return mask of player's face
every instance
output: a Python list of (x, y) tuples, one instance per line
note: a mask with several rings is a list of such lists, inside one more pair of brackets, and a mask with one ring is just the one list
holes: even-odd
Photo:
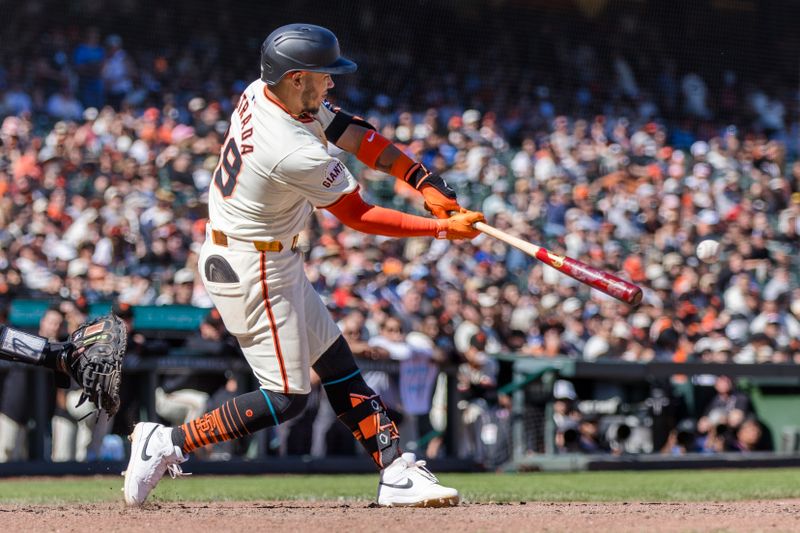
[(322, 102), (327, 96), (327, 91), (335, 86), (330, 74), (309, 72), (305, 72), (303, 78), (303, 87), (301, 95), (302, 109), (304, 113), (316, 114)]

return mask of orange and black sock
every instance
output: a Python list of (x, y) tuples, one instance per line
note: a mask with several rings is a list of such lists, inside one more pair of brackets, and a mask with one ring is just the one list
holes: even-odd
[(173, 429), (172, 436), (173, 444), (180, 447), (184, 453), (190, 453), (200, 447), (239, 438), (270, 426), (277, 425), (299, 414), (306, 407), (307, 395), (276, 393), (262, 388), (227, 401), (217, 408), (199, 417)]

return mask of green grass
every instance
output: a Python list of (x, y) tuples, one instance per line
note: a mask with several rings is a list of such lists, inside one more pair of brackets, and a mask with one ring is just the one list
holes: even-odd
[[(754, 469), (750, 470), (715, 470), (644, 472), (529, 473), (523, 474), (444, 474), (439, 477), (444, 484), (458, 487), (467, 502), (566, 501), (725, 501), (759, 499), (800, 498), (800, 469)], [(168, 478), (161, 482), (151, 498), (157, 501), (284, 500), (321, 500), (338, 499), (367, 501), (374, 498), (377, 476), (359, 475), (273, 476), (196, 476), (174, 481)], [(35, 478), (0, 481), (0, 503), (83, 503), (121, 500), (122, 477), (97, 477), (82, 479)]]

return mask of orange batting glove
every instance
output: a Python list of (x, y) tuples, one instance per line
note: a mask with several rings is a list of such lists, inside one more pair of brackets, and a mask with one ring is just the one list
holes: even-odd
[(472, 211), (464, 210), (462, 212), (455, 214), (448, 218), (437, 220), (437, 232), (436, 237), (440, 239), (456, 240), (463, 239), (472, 239), (477, 236), (480, 232), (473, 227), (473, 223), (486, 221), (483, 213)]
[[(452, 198), (443, 193), (437, 188), (431, 184), (425, 184), (420, 191), (423, 196), (425, 209), (438, 218), (443, 219), (449, 218), (451, 212), (460, 213), (464, 213), (468, 211), (459, 205), (455, 198), (455, 194)], [(441, 182), (449, 189), (444, 181)]]

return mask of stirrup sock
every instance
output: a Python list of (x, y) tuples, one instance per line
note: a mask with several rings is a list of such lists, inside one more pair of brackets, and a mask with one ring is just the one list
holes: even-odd
[(275, 426), (300, 414), (307, 402), (307, 395), (278, 393), (261, 388), (256, 391), (246, 393), (224, 402), (221, 406), (195, 419), (173, 428), (172, 435), (173, 444), (180, 447), (184, 453), (190, 453), (198, 448), (243, 437), (270, 426)]

